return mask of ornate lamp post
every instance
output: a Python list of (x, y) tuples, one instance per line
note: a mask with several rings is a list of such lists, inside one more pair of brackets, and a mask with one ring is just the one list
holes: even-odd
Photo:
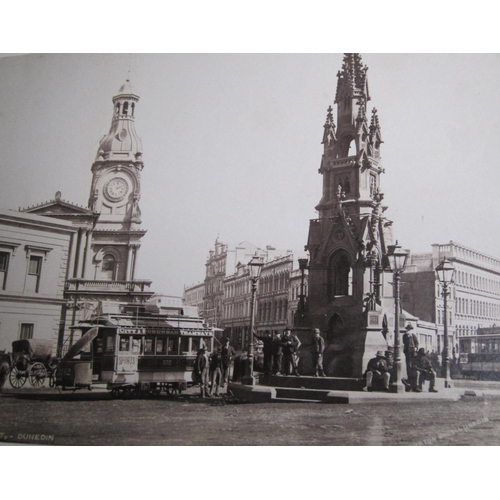
[(255, 379), (253, 375), (253, 356), (254, 322), (255, 300), (257, 285), (263, 265), (264, 265), (263, 258), (258, 256), (257, 252), (252, 258), (248, 265), (250, 275), (251, 289), (250, 318), (249, 343), (248, 348), (248, 355), (245, 375), (242, 379), (242, 384), (247, 385), (255, 385)]
[(397, 393), (404, 392), (404, 388), (401, 382), (401, 366), (400, 343), (400, 312), (401, 308), (400, 293), (401, 275), (405, 270), (408, 253), (401, 249), (396, 240), (396, 244), (389, 246), (387, 255), (394, 278), (393, 286), (395, 305), (395, 318), (394, 341), (394, 376), (390, 386), (390, 390)]
[(444, 313), (443, 317), (444, 329), (443, 347), (442, 356), (442, 375), (444, 379), (444, 388), (452, 388), (450, 369), (449, 346), (447, 326), (447, 298), (449, 294), (449, 290), (448, 287), (453, 281), (455, 269), (446, 257), (435, 269), (439, 282), (443, 285), (442, 294), (444, 302)]

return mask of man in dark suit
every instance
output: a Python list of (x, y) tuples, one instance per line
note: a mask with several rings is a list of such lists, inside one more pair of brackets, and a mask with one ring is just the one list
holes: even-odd
[(420, 391), (417, 385), (417, 372), (414, 365), (415, 363), (419, 344), (416, 334), (412, 332), (413, 328), (411, 324), (406, 325), (406, 332), (403, 336), (403, 344), (404, 348), (403, 351), (405, 356), (407, 372), (407, 379), (403, 379), (403, 382), (407, 389), (416, 392), (420, 392)]
[(389, 391), (390, 373), (391, 368), (388, 364), (385, 356), (383, 351), (377, 351), (376, 357), (369, 360), (365, 374), (366, 380), (366, 386), (362, 390), (371, 392), (373, 389), (372, 384), (374, 380), (381, 380), (383, 383), (383, 390), (387, 392)]
[(226, 339), (221, 349), (222, 374), (222, 380), (221, 387), (223, 388), (225, 384), (229, 382), (229, 374), (231, 363), (236, 353), (234, 349), (230, 344), (230, 340)]
[(295, 358), (295, 354), (300, 346), (300, 342), (296, 336), (292, 335), (292, 331), (290, 327), (286, 327), (282, 336), (281, 346), (282, 346), (283, 361), (283, 365), (284, 375), (289, 376), (291, 371), (294, 376), (299, 376), (297, 369)]
[(198, 352), (197, 356), (195, 360), (194, 370), (198, 376), (198, 378), (200, 381), (200, 394), (202, 398), (210, 395), (208, 386), (209, 380), (209, 359), (207, 353), (207, 349), (204, 345)]

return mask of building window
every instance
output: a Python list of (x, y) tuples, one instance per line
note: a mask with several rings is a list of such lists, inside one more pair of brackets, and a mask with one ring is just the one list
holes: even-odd
[(116, 263), (115, 259), (112, 254), (108, 254), (103, 257), (101, 268), (101, 278), (109, 280), (115, 280), (115, 271)]
[(27, 288), (31, 291), (39, 292), (41, 271), (42, 265), (42, 256), (36, 256), (32, 255), (29, 257), (28, 270), (28, 276), (33, 278), (30, 278), (30, 282)]
[(19, 337), (21, 340), (26, 339), (32, 339), (33, 337), (34, 324), (30, 323), (23, 323), (21, 324), (20, 333), (20, 337)]
[(10, 256), (11, 255), (7, 252), (0, 252), (0, 286), (4, 291), (6, 287), (7, 276)]

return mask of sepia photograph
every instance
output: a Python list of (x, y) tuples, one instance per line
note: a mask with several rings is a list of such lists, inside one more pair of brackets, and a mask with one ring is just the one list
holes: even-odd
[[(500, 250), (495, 221), (499, 207), (496, 147), (500, 131), (500, 57), (495, 43), (470, 46), (472, 16), (459, 20), (456, 10), (440, 17), (421, 5), (402, 21), (374, 19), (379, 5), (322, 10), (316, 2), (298, 7), (256, 3), (239, 12), (226, 2), (221, 10), (194, 2), (181, 14), (168, 3), (158, 12), (126, 2), (111, 10), (88, 4), (69, 20), (41, 22), (45, 4), (29, 8), (18, 17), (26, 26), (0, 56), (0, 445), (6, 458), (5, 481), (43, 497), (57, 494), (144, 497), (157, 494), (218, 496), (229, 491), (247, 498), (274, 495), (304, 498), (320, 482), (327, 493), (361, 497), (387, 487), (413, 496), (441, 491), (485, 497), (495, 462), (485, 451), (500, 444)], [(440, 43), (406, 45), (404, 35), (420, 39), (436, 32)], [(481, 19), (483, 37), (494, 36), (493, 20)], [(40, 35), (26, 45), (21, 38), (37, 25)], [(390, 486), (382, 485), (382, 466), (388, 464)], [(76, 36), (86, 43), (77, 47), (70, 40)], [(103, 43), (105, 31), (114, 43)], [(321, 34), (321, 43), (308, 43)]]
[[(500, 254), (491, 216), (499, 210), (495, 140), (500, 132), (500, 97), (490, 91), (500, 79), (500, 57), (496, 54), (343, 54), (26, 54), (0, 58), (0, 89), (2, 169), (0, 247), (1, 440), (6, 442), (65, 445), (487, 445), (499, 444), (500, 372)], [(224, 434), (199, 432), (205, 426), (215, 427), (224, 420)], [(287, 426), (287, 433), (274, 433), (277, 420)], [(86, 419), (75, 425), (75, 416), (84, 412)]]

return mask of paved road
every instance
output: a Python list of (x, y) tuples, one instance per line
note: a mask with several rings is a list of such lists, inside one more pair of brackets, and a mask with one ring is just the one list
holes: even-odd
[(53, 391), (8, 391), (0, 396), (0, 440), (34, 443), (44, 442), (57, 445), (335, 445), (500, 445), (500, 397), (467, 397), (459, 402), (339, 405), (297, 403), (237, 404), (222, 404), (221, 400), (201, 400), (193, 392), (176, 399), (161, 398), (145, 400), (112, 400), (107, 393), (86, 392), (59, 395)]

